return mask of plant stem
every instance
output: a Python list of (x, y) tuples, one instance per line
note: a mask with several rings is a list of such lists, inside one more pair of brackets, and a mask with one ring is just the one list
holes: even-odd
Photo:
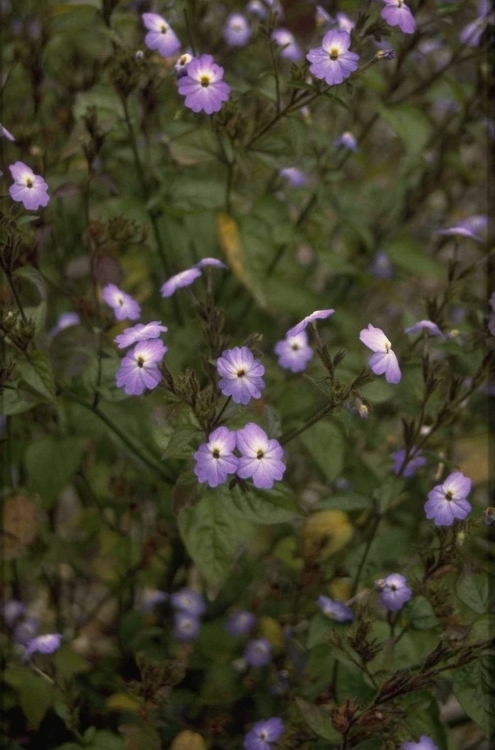
[(351, 599), (356, 594), (359, 584), (362, 572), (366, 561), (380, 521), (382, 516), (375, 509), (375, 514), (371, 531), (364, 551), (358, 567), (351, 591)]
[(284, 445), (291, 441), (297, 437), (336, 408), (337, 404), (333, 402), (327, 404), (320, 410), (301, 427), (282, 437), (279, 441), (280, 445)]
[(18, 309), (24, 323), (27, 324), (27, 320), (21, 301), (14, 283), (10, 272), (6, 272), (5, 274), (7, 278), (9, 286), (11, 290), (15, 300)]

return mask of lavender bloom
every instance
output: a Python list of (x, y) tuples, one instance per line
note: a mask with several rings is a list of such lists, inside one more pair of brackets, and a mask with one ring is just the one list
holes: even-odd
[(436, 324), (428, 320), (422, 320), (405, 329), (405, 333), (419, 333), (423, 331), (423, 330), (427, 330), (431, 336), (439, 336), (443, 338), (443, 334), (442, 333)]
[(110, 306), (113, 310), (117, 320), (137, 320), (141, 314), (141, 307), (131, 296), (121, 290), (114, 284), (108, 284), (103, 288), (102, 297), (106, 304)]
[(166, 21), (160, 15), (153, 13), (143, 13), (142, 18), (145, 27), (149, 30), (145, 37), (145, 44), (149, 49), (158, 51), (161, 56), (166, 57), (172, 56), (179, 51), (181, 44), (175, 33)]
[(399, 26), (402, 32), (407, 34), (414, 33), (416, 27), (416, 23), (411, 11), (404, 1), (405, 0), (382, 0), (385, 2), (385, 6), (381, 12), (381, 17), (391, 26)]
[(352, 622), (354, 619), (354, 614), (352, 610), (341, 601), (337, 600), (333, 600), (328, 597), (322, 595), (317, 598), (317, 605), (323, 614), (327, 617), (338, 622)]
[(271, 38), (278, 46), (282, 48), (279, 54), (281, 58), (287, 59), (296, 64), (302, 60), (303, 54), (301, 48), (297, 43), (293, 34), (288, 30), (284, 28), (274, 29), (272, 33)]
[(177, 289), (189, 286), (201, 275), (201, 271), (196, 267), (192, 267), (173, 276), (164, 283), (161, 288), (161, 293), (162, 297), (167, 298), (173, 295)]
[(376, 278), (383, 280), (393, 278), (394, 274), (394, 269), (389, 257), (385, 251), (381, 250), (376, 253), (376, 254), (369, 268), (370, 273)]
[(401, 745), (402, 750), (439, 750), (438, 746), (434, 744), (434, 743), (430, 737), (423, 735), (420, 738), (419, 742), (406, 742)]
[(459, 40), (464, 44), (471, 47), (474, 47), (479, 45), (483, 32), (487, 25), (488, 24), (494, 24), (494, 14), (490, 13), (491, 7), (489, 0), (480, 0), (478, 3), (478, 18), (463, 28), (459, 35)]
[(52, 654), (60, 648), (62, 636), (59, 632), (54, 634), (47, 634), (38, 636), (30, 640), (27, 644), (27, 656), (31, 656), (33, 653)]
[(298, 335), (307, 328), (308, 325), (316, 320), (325, 319), (334, 314), (335, 310), (333, 309), (328, 309), (324, 310), (318, 310), (305, 317), (302, 321), (295, 326), (288, 330), (286, 334), (286, 338), (290, 337), (294, 337)]
[(286, 336), (286, 338), (276, 343), (274, 350), (278, 358), (278, 363), (283, 369), (287, 369), (294, 373), (302, 372), (306, 369), (307, 363), (313, 358), (313, 352), (311, 348), (308, 344), (308, 339), (306, 331), (304, 330), (295, 336)]
[(279, 170), (279, 175), (287, 181), (291, 187), (298, 188), (304, 186), (307, 182), (307, 178), (305, 174), (299, 169), (295, 167), (287, 167)]
[(353, 152), (357, 153), (359, 149), (355, 136), (349, 131), (345, 131), (339, 138), (334, 141), (334, 144), (338, 146), (342, 146)]
[(486, 228), (488, 220), (487, 215), (483, 214), (468, 217), (458, 222), (458, 223), (444, 230), (437, 230), (436, 234), (447, 235), (445, 236), (458, 235), (473, 239), (482, 242), (481, 234)]
[(315, 12), (315, 20), (317, 28), (327, 27), (334, 24), (335, 22), (331, 15), (321, 6), (317, 4)]
[(194, 59), (188, 64), (187, 75), (178, 80), (178, 92), (185, 97), (185, 105), (195, 112), (203, 111), (207, 114), (211, 114), (220, 110), (229, 97), (230, 87), (222, 80), (224, 71), (222, 67), (215, 64), (211, 55), (204, 55)]
[(400, 574), (396, 573), (392, 573), (387, 578), (379, 580), (375, 582), (375, 589), (381, 592), (379, 598), (379, 603), (384, 607), (394, 612), (400, 610), (404, 605), (412, 596), (412, 591), (407, 585), (406, 578)]
[(237, 447), (242, 454), (237, 470), (238, 476), (244, 479), (252, 478), (254, 486), (260, 489), (271, 489), (276, 480), (281, 480), (286, 468), (283, 462), (283, 450), (277, 440), (268, 438), (265, 432), (257, 425), (249, 422), (245, 427), (237, 431)]
[(139, 602), (139, 609), (145, 613), (150, 613), (157, 605), (165, 603), (168, 599), (168, 595), (166, 592), (155, 589), (145, 588), (141, 594)]
[(246, 347), (235, 347), (232, 349), (223, 351), (222, 355), (217, 361), (217, 370), (221, 378), (219, 382), (219, 387), (224, 396), (231, 396), (234, 403), (247, 405), (252, 397), (256, 399), (261, 398), (261, 391), (265, 386), (262, 376), (265, 370), (261, 363), (255, 359), (251, 351)]
[(78, 314), (74, 312), (67, 312), (61, 314), (57, 322), (54, 327), (50, 330), (49, 335), (52, 339), (61, 331), (69, 327), (76, 326), (80, 324), (80, 318)]
[(267, 9), (261, 0), (250, 0), (246, 7), (246, 12), (256, 16), (261, 19), (267, 18), (268, 13)]
[(40, 206), (45, 207), (48, 203), (50, 199), (47, 192), (48, 185), (42, 177), (34, 174), (30, 167), (26, 166), (22, 161), (18, 161), (8, 167), (15, 182), (9, 189), (9, 193), (13, 200), (18, 202), (22, 202), (25, 208), (29, 210), (37, 210)]
[(182, 611), (177, 611), (174, 616), (174, 636), (176, 640), (183, 642), (189, 642), (195, 640), (199, 634), (201, 626), (200, 620), (194, 616)]
[(231, 614), (225, 626), (226, 631), (233, 637), (237, 637), (247, 635), (254, 626), (256, 619), (255, 615), (249, 611), (239, 610)]
[(339, 31), (344, 31), (350, 34), (350, 33), (355, 26), (355, 24), (346, 14), (342, 12), (338, 12), (336, 15), (336, 19)]
[(471, 479), (467, 478), (462, 472), (454, 472), (445, 479), (443, 484), (435, 486), (428, 494), (428, 500), (424, 506), (427, 518), (434, 521), (435, 525), (440, 526), (449, 526), (453, 524), (456, 519), (462, 520), (468, 515), (471, 510), (471, 505), (466, 499), (470, 492), (472, 484)]
[(196, 265), (197, 268), (212, 267), (217, 268), (221, 268), (225, 269), (229, 267), (217, 258), (207, 257), (200, 260)]
[(3, 137), (10, 141), (15, 141), (14, 137), (7, 128), (5, 128), (0, 122), (0, 138)]
[(193, 617), (200, 617), (205, 611), (206, 607), (204, 597), (200, 594), (189, 588), (184, 588), (172, 594), (170, 598), (172, 606), (177, 610)]
[(270, 643), (266, 638), (249, 641), (245, 648), (244, 655), (247, 664), (251, 667), (259, 667), (268, 665), (270, 663), (272, 656), (272, 648)]
[(232, 454), (236, 446), (236, 433), (229, 430), (226, 426), (221, 426), (209, 435), (208, 443), (203, 443), (199, 448), (194, 455), (196, 462), (194, 472), (198, 478), (199, 482), (207, 482), (210, 487), (216, 487), (226, 481), (228, 475), (236, 472), (238, 465), (238, 458)]
[(360, 333), (360, 340), (369, 348), (374, 352), (369, 361), (369, 365), (373, 372), (380, 375), (385, 373), (386, 382), (395, 384), (401, 381), (401, 373), (396, 355), (392, 350), (392, 345), (382, 330), (373, 326), (372, 324), (368, 324), (368, 329), (363, 329)]
[[(407, 478), (413, 476), (417, 470), (426, 464), (426, 460), (413, 446), (413, 452), (402, 472), (402, 477)], [(400, 449), (391, 454), (394, 462), (392, 470), (397, 476), (403, 464), (403, 462), (406, 454), (405, 449)]]
[(39, 623), (38, 619), (31, 617), (27, 617), (23, 620), (22, 620), (16, 624), (12, 636), (14, 641), (19, 644), (26, 645), (34, 638), (39, 627)]
[(344, 31), (330, 30), (324, 35), (321, 47), (310, 50), (306, 57), (311, 62), (310, 71), (314, 77), (324, 80), (329, 86), (340, 84), (358, 68), (358, 64), (359, 56), (355, 53), (349, 52), (348, 49), (351, 43), (350, 35)]
[(23, 615), (25, 610), (25, 606), (23, 602), (18, 600), (13, 599), (6, 602), (2, 609), (2, 613), (6, 623), (9, 628), (12, 628), (17, 620)]
[(156, 388), (163, 378), (158, 366), (168, 349), (161, 341), (156, 340), (141, 341), (122, 359), (120, 368), (116, 374), (116, 387), (123, 387), (126, 395), (140, 395), (147, 389), (152, 390)]
[(249, 40), (251, 33), (248, 22), (242, 14), (238, 13), (233, 13), (229, 15), (223, 28), (223, 36), (226, 42), (231, 46), (244, 46)]
[(243, 742), (243, 747), (247, 750), (271, 750), (271, 745), (268, 743), (276, 742), (280, 737), (285, 729), (282, 720), (278, 717), (272, 717), (272, 718), (255, 723), (251, 730), (246, 735)]
[(189, 64), (194, 58), (190, 53), (183, 53), (177, 60), (174, 66), (175, 73), (177, 80), (187, 75), (187, 68)]
[(132, 327), (126, 328), (123, 333), (118, 335), (114, 340), (114, 341), (121, 350), (141, 341), (159, 338), (161, 334), (168, 330), (167, 326), (162, 326), (160, 321), (153, 321), (147, 324), (137, 324)]
[(490, 527), (495, 523), (495, 508), (490, 506), (483, 510), (483, 522), (485, 526)]

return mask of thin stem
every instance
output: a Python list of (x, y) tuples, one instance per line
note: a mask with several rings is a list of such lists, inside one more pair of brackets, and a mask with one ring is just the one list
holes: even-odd
[(279, 441), (280, 445), (284, 445), (291, 441), (304, 432), (321, 419), (330, 413), (336, 408), (337, 404), (331, 402), (320, 410), (301, 427), (282, 437)]
[(372, 528), (364, 551), (357, 570), (356, 573), (351, 592), (351, 599), (356, 594), (359, 584), (362, 572), (365, 564), (381, 518), (381, 515), (376, 510)]
[(270, 54), (274, 72), (276, 91), (276, 111), (278, 115), (281, 110), (281, 104), (280, 85), (279, 74), (277, 65), (277, 61), (274, 52), (274, 45), (270, 39), (269, 42)]
[(212, 426), (212, 428), (219, 424), (220, 420), (224, 413), (231, 400), (232, 396), (228, 396), (220, 411), (216, 417)]
[(9, 286), (11, 290), (15, 300), (18, 309), (24, 323), (27, 324), (28, 321), (25, 314), (21, 301), (14, 283), (11, 276), (10, 272), (6, 272), (5, 274), (7, 278)]

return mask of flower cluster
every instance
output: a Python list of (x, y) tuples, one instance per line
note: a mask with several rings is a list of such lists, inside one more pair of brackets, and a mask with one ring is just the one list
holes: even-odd
[(126, 395), (141, 395), (146, 389), (152, 390), (158, 386), (162, 379), (162, 375), (159, 369), (159, 365), (168, 349), (159, 338), (162, 332), (169, 330), (157, 320), (147, 324), (139, 324), (126, 330), (114, 339), (120, 348), (126, 348), (135, 344), (134, 348), (128, 352), (122, 360), (120, 368), (116, 374), (116, 383), (118, 388), (123, 387)]
[[(194, 455), (196, 462), (194, 472), (200, 482), (207, 482), (210, 487), (215, 487), (225, 482), (229, 474), (237, 474), (240, 478), (247, 479), (252, 478), (254, 486), (261, 489), (271, 489), (275, 481), (281, 480), (285, 471), (285, 465), (283, 461), (283, 450), (277, 440), (269, 439), (264, 430), (254, 423), (249, 423), (243, 428), (234, 432), (223, 426), (216, 429), (209, 437), (208, 442), (202, 444)], [(240, 455), (233, 454), (236, 448)]]
[(205, 601), (202, 595), (188, 588), (184, 588), (171, 595), (170, 601), (175, 610), (174, 617), (174, 636), (178, 641), (189, 642), (195, 640), (199, 634), (201, 626), (201, 617), (204, 613), (206, 609)]

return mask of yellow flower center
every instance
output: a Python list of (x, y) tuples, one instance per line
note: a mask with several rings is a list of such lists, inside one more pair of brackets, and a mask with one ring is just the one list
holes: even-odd
[(205, 88), (209, 86), (211, 81), (210, 82), (210, 77), (206, 75), (203, 75), (200, 79), (200, 83), (202, 87), (206, 87)]
[(137, 358), (137, 365), (139, 368), (143, 368), (145, 362), (144, 358), (140, 356), (140, 357)]
[(220, 452), (218, 448), (215, 448), (212, 452), (212, 454), (213, 458), (217, 459), (220, 458)]
[(26, 181), (26, 187), (28, 188), (32, 188), (33, 186), (33, 182), (31, 178), (27, 178)]
[(237, 371), (237, 377), (240, 378), (244, 376), (246, 374), (244, 369), (241, 369)]
[(259, 460), (263, 458), (264, 454), (263, 450), (261, 449), (260, 448), (257, 452), (257, 456), (256, 456)]
[(167, 26), (166, 26), (162, 24), (160, 27), (160, 33), (162, 34), (166, 34), (168, 30)]
[(333, 47), (335, 48), (331, 48), (329, 55), (330, 59), (333, 60), (337, 60), (339, 56), (340, 52), (339, 48)]

